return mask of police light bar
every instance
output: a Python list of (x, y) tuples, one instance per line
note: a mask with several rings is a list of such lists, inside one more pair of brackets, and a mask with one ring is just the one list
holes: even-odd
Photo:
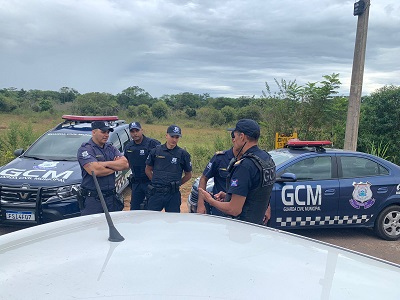
[(119, 120), (118, 116), (88, 116), (70, 115), (63, 115), (62, 118), (63, 119), (67, 121), (84, 121), (88, 122), (97, 121), (115, 121)]
[(332, 142), (327, 140), (317, 141), (303, 141), (296, 139), (292, 139), (287, 142), (287, 147), (314, 147), (331, 146), (332, 144)]

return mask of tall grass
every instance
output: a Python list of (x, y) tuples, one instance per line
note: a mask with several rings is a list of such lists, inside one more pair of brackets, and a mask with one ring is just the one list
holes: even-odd
[(0, 135), (0, 165), (4, 165), (16, 157), (13, 154), (16, 149), (21, 148), (25, 149), (38, 138), (39, 134), (33, 132), (32, 124), (28, 122), (22, 124), (13, 120), (9, 125), (7, 130)]

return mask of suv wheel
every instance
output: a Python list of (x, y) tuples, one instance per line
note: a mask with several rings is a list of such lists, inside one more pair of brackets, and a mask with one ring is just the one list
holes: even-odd
[(393, 205), (395, 206), (390, 206), (384, 209), (379, 215), (375, 223), (375, 231), (377, 235), (383, 239), (388, 240), (396, 240), (400, 238), (400, 205)]

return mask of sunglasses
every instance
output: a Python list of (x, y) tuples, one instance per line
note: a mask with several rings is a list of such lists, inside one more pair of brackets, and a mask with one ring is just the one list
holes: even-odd
[(231, 131), (231, 137), (232, 139), (235, 138), (234, 131)]

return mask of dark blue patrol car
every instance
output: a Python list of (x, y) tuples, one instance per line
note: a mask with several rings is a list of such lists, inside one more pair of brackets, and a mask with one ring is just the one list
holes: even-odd
[[(275, 228), (284, 229), (334, 227), (372, 227), (378, 236), (387, 240), (397, 240), (400, 236), (400, 167), (388, 161), (373, 155), (359, 152), (327, 148), (331, 143), (327, 141), (294, 141), (289, 141), (286, 148), (274, 150), (269, 152), (273, 158), (277, 167), (277, 181), (274, 186), (270, 201), (271, 209), (271, 218), (268, 225)], [(197, 188), (193, 187), (188, 203), (193, 203), (197, 196)], [(191, 211), (196, 211), (192, 206)]]
[[(73, 217), (80, 216), (80, 210), (76, 196), (82, 180), (80, 167), (77, 158), (77, 151), (83, 142), (87, 142), (91, 137), (91, 121), (105, 121), (115, 130), (110, 133), (109, 140), (121, 153), (130, 139), (128, 124), (123, 120), (119, 120), (117, 116), (83, 116), (63, 115), (64, 121), (54, 128), (48, 131), (32, 144), (25, 152), (21, 149), (14, 151), (17, 158), (0, 168), (0, 224), (15, 225), (33, 225)], [(128, 184), (129, 170), (122, 172), (118, 172), (116, 179), (116, 187), (119, 194)]]

